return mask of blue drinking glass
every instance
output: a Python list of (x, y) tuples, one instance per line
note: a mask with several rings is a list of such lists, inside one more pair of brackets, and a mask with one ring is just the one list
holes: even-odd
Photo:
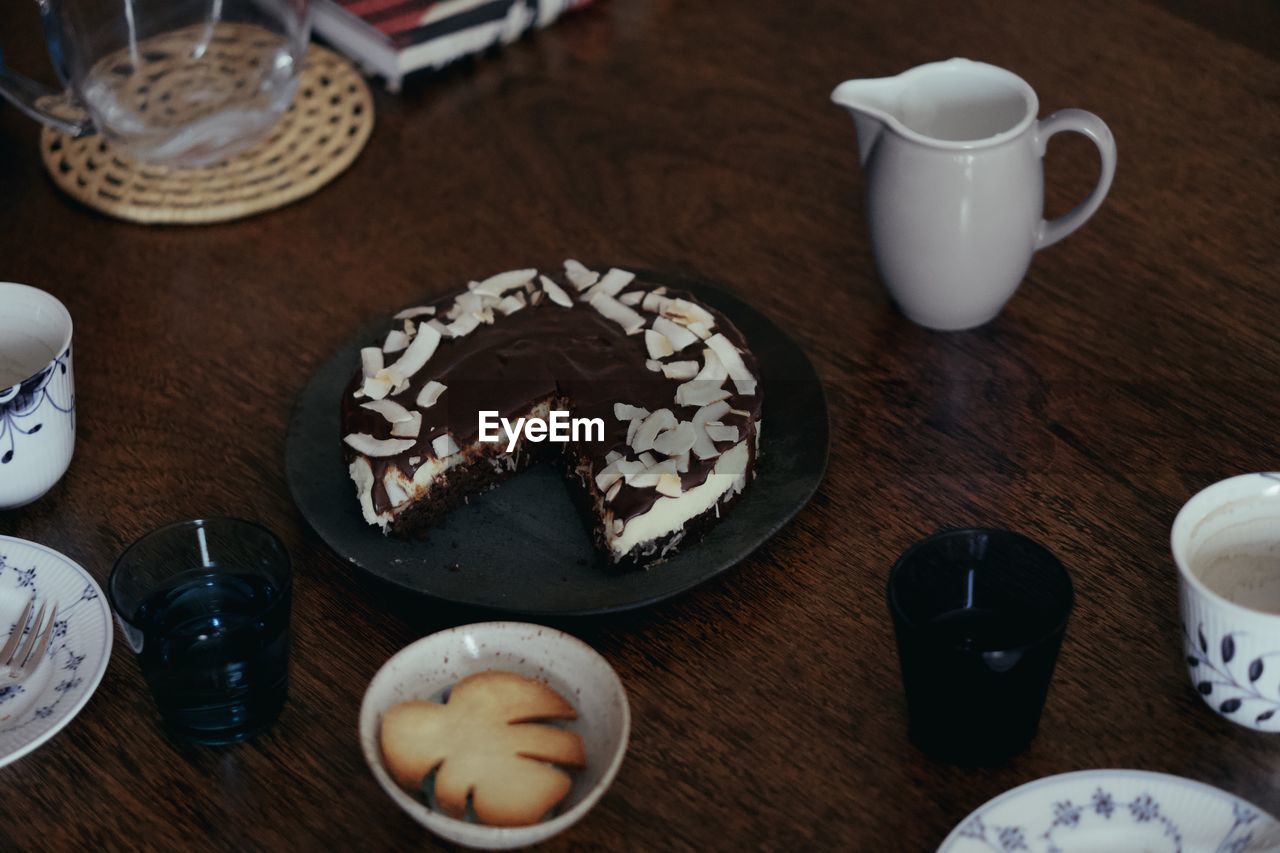
[(961, 764), (998, 764), (1026, 748), (1034, 738), (1074, 600), (1073, 584), (1064, 566), (1045, 547), (1028, 538), (1006, 530), (977, 528), (943, 531), (916, 543), (902, 555), (889, 574), (888, 601), (895, 628), (908, 710), (910, 738), (930, 756)]
[(124, 635), (136, 654), (167, 731), (178, 738), (211, 745), (239, 742), (269, 729), (279, 713), (287, 696), (291, 565), (286, 549), (273, 533), (251, 522), (228, 518), (186, 520), (156, 530), (131, 545), (117, 561), (108, 582), (108, 595)]

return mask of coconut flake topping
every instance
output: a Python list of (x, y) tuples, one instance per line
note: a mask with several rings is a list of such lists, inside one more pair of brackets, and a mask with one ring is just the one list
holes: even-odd
[(460, 449), (450, 434), (446, 433), (433, 439), (432, 444), (433, 451), (438, 458), (442, 459), (459, 452)]
[(600, 277), (598, 273), (590, 270), (576, 260), (569, 259), (564, 262), (566, 277), (573, 286), (579, 291), (584, 291), (597, 283)]
[(420, 408), (428, 408), (434, 405), (444, 391), (447, 390), (447, 386), (435, 380), (431, 380), (421, 389), (416, 400), (416, 405)]
[(433, 316), (436, 312), (435, 306), (419, 306), (404, 309), (393, 316), (399, 320), (412, 319), (421, 316)]
[(621, 421), (630, 421), (636, 419), (642, 419), (646, 417), (650, 414), (649, 410), (642, 407), (633, 406), (625, 403), (618, 402), (614, 404), (614, 409), (615, 418)]
[(416, 439), (420, 433), (423, 420), (422, 412), (416, 411), (410, 413), (408, 421), (394, 423), (390, 432), (393, 437), (408, 438)]
[(552, 280), (546, 276), (540, 276), (539, 281), (543, 289), (551, 300), (556, 304), (566, 308), (572, 308), (573, 304), (572, 298), (567, 294), (565, 290)]
[(383, 351), (377, 347), (367, 347), (361, 349), (362, 371), (362, 375), (366, 379), (376, 375), (384, 367)]
[(398, 352), (404, 349), (408, 346), (411, 337), (403, 331), (399, 330), (391, 330), (388, 334), (382, 347), (383, 353), (391, 353)]
[(416, 442), (412, 439), (399, 439), (395, 438), (378, 440), (365, 433), (353, 433), (344, 437), (344, 442), (358, 452), (370, 457), (382, 457), (393, 456), (411, 449)]
[(590, 300), (590, 305), (606, 318), (620, 325), (628, 336), (637, 333), (644, 327), (645, 322), (643, 317), (631, 308), (619, 302), (611, 296), (602, 292), (594, 294)]
[(394, 424), (411, 421), (412, 414), (406, 408), (391, 400), (383, 399), (361, 404), (361, 408), (367, 409), (378, 413), (390, 424)]
[(635, 274), (618, 268), (611, 268), (598, 282), (592, 289), (590, 297), (594, 297), (596, 294), (603, 293), (609, 296), (615, 296), (635, 279)]
[(669, 362), (662, 365), (662, 372), (666, 378), (684, 381), (693, 379), (697, 374), (699, 370), (699, 364), (695, 361), (690, 360), (686, 361), (681, 361)]
[(649, 415), (639, 426), (631, 444), (632, 449), (638, 454), (654, 448), (654, 442), (660, 432), (670, 429), (676, 426), (678, 422), (672, 410), (663, 408), (656, 411)]
[(708, 329), (714, 327), (714, 318), (710, 313), (701, 307), (685, 299), (676, 298), (668, 301), (661, 309), (662, 316), (680, 325), (688, 326), (693, 323), (700, 323)]
[(745, 395), (755, 395), (757, 380), (747, 369), (737, 348), (726, 338), (722, 334), (716, 333), (706, 340), (707, 346), (717, 355), (727, 371), (729, 378), (733, 380), (738, 393)]
[(651, 359), (660, 359), (675, 353), (670, 340), (660, 332), (648, 328), (645, 332), (645, 341), (647, 350)]
[(692, 449), (696, 441), (696, 428), (691, 422), (681, 422), (677, 426), (658, 435), (654, 442), (654, 449), (663, 454), (670, 457), (676, 457)]
[(531, 281), (537, 276), (537, 269), (522, 269), (496, 274), (479, 283), (472, 292), (476, 294), (501, 298), (506, 291), (522, 286)]

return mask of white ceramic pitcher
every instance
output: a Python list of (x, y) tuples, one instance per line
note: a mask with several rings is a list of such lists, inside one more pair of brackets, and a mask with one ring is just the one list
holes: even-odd
[[(1035, 251), (1053, 244), (1079, 228), (1100, 206), (1113, 180), (1117, 149), (1107, 125), (1093, 113), (1068, 108), (1037, 122), (1038, 100), (1032, 88), (1017, 75), (995, 66), (959, 58), (918, 66), (895, 77), (846, 81), (833, 90), (832, 100), (850, 111), (856, 126), (859, 154), (866, 177), (869, 221), (875, 258), (883, 280), (905, 316), (925, 327), (954, 331), (978, 326), (994, 318), (1019, 285)], [(1043, 158), (1049, 138), (1061, 131), (1081, 132), (1095, 143), (1101, 155), (1101, 175), (1091, 194), (1077, 208), (1054, 220), (1043, 219)]]

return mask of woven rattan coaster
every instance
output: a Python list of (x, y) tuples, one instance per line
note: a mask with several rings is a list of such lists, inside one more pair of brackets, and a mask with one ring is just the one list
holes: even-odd
[[(98, 135), (75, 139), (46, 127), (40, 140), (44, 164), (56, 184), (69, 195), (95, 209), (116, 218), (148, 224), (202, 224), (238, 219), (285, 205), (312, 194), (343, 172), (355, 160), (371, 133), (374, 117), (371, 95), (364, 80), (347, 60), (313, 43), (307, 52), (294, 102), (268, 136), (252, 148), (221, 163), (201, 167), (175, 168), (142, 163), (114, 152), (108, 142)], [(233, 67), (236, 62), (253, 62), (252, 28), (222, 24), (216, 41), (224, 66)]]

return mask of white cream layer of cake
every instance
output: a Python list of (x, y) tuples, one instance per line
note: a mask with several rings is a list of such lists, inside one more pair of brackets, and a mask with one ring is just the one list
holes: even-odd
[[(713, 471), (703, 483), (674, 497), (662, 497), (656, 500), (648, 511), (625, 521), (621, 533), (613, 534), (613, 520), (610, 516), (607, 521), (607, 543), (615, 558), (622, 557), (638, 547), (643, 553), (645, 545), (670, 536), (684, 529), (689, 522), (739, 493), (747, 484), (747, 470), (751, 458), (747, 442), (743, 440), (719, 456)], [(678, 543), (674, 541), (666, 544), (668, 548)]]

